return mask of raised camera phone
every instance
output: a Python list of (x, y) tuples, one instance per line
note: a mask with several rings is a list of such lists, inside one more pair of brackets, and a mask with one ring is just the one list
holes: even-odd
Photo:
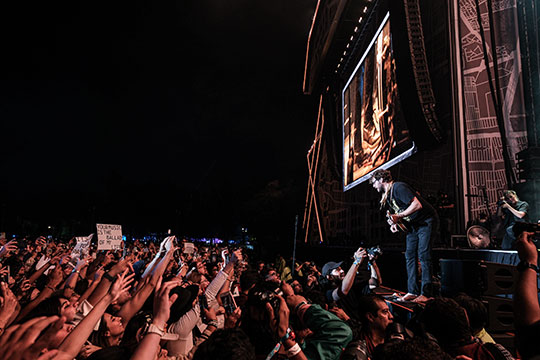
[(221, 300), (227, 314), (230, 314), (234, 312), (237, 307), (237, 305), (230, 291), (227, 292), (220, 295)]

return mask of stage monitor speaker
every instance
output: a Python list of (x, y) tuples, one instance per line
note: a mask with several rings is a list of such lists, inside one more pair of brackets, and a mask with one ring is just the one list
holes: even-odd
[(513, 299), (489, 296), (486, 296), (481, 298), (488, 310), (488, 321), (486, 328), (488, 332), (509, 331), (514, 331), (514, 310)]
[(484, 295), (497, 295), (512, 294), (515, 289), (515, 285), (517, 277), (515, 266), (511, 265), (488, 262), (478, 260), (440, 259), (441, 279), (441, 292), (443, 296), (453, 296), (458, 293), (463, 292), (476, 297)]
[(489, 262), (483, 262), (483, 266), (485, 267), (487, 283), (485, 285), (483, 295), (494, 295), (513, 294), (515, 290), (515, 285), (517, 281), (517, 271), (514, 265), (504, 264)]

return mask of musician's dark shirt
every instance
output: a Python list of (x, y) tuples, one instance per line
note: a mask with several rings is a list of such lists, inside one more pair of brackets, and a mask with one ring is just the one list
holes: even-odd
[(391, 189), (389, 205), (392, 213), (397, 213), (406, 209), (411, 203), (415, 196), (419, 200), (423, 208), (404, 218), (404, 220), (414, 225), (421, 225), (423, 221), (431, 217), (434, 217), (436, 213), (434, 208), (432, 206), (407, 184), (403, 182), (394, 182), (392, 189)]
[(523, 201), (517, 201), (516, 205), (511, 205), (515, 210), (526, 213), (524, 217), (520, 218), (513, 214), (509, 209), (503, 208), (503, 212), (505, 215), (504, 222), (504, 226), (507, 227), (512, 225), (516, 223), (517, 222), (527, 222), (529, 221), (528, 216), (529, 205), (527, 202)]

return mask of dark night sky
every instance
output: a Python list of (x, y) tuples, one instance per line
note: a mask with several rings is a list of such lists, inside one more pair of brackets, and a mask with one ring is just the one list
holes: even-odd
[(307, 177), (305, 156), (313, 137), (316, 107), (314, 99), (301, 94), (306, 42), (316, 0), (273, 0), (177, 1), (11, 2), (0, 6), (3, 62), (0, 83), (0, 103), (2, 155), (0, 184), (2, 188), (2, 227), (9, 231), (36, 231), (21, 227), (24, 221), (42, 224), (81, 221), (72, 231), (85, 231), (94, 222), (120, 223), (132, 231), (161, 231), (170, 227), (181, 234), (226, 235), (240, 224), (252, 225), (259, 234), (292, 230), (295, 213), (302, 215)]

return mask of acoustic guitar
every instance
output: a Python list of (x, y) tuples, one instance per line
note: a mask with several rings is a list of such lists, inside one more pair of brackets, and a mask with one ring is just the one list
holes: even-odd
[(396, 222), (391, 218), (392, 212), (391, 214), (389, 210), (387, 210), (386, 216), (388, 220), (392, 221), (400, 231), (407, 233), (409, 230), (407, 226), (407, 221), (402, 218), (398, 219)]

